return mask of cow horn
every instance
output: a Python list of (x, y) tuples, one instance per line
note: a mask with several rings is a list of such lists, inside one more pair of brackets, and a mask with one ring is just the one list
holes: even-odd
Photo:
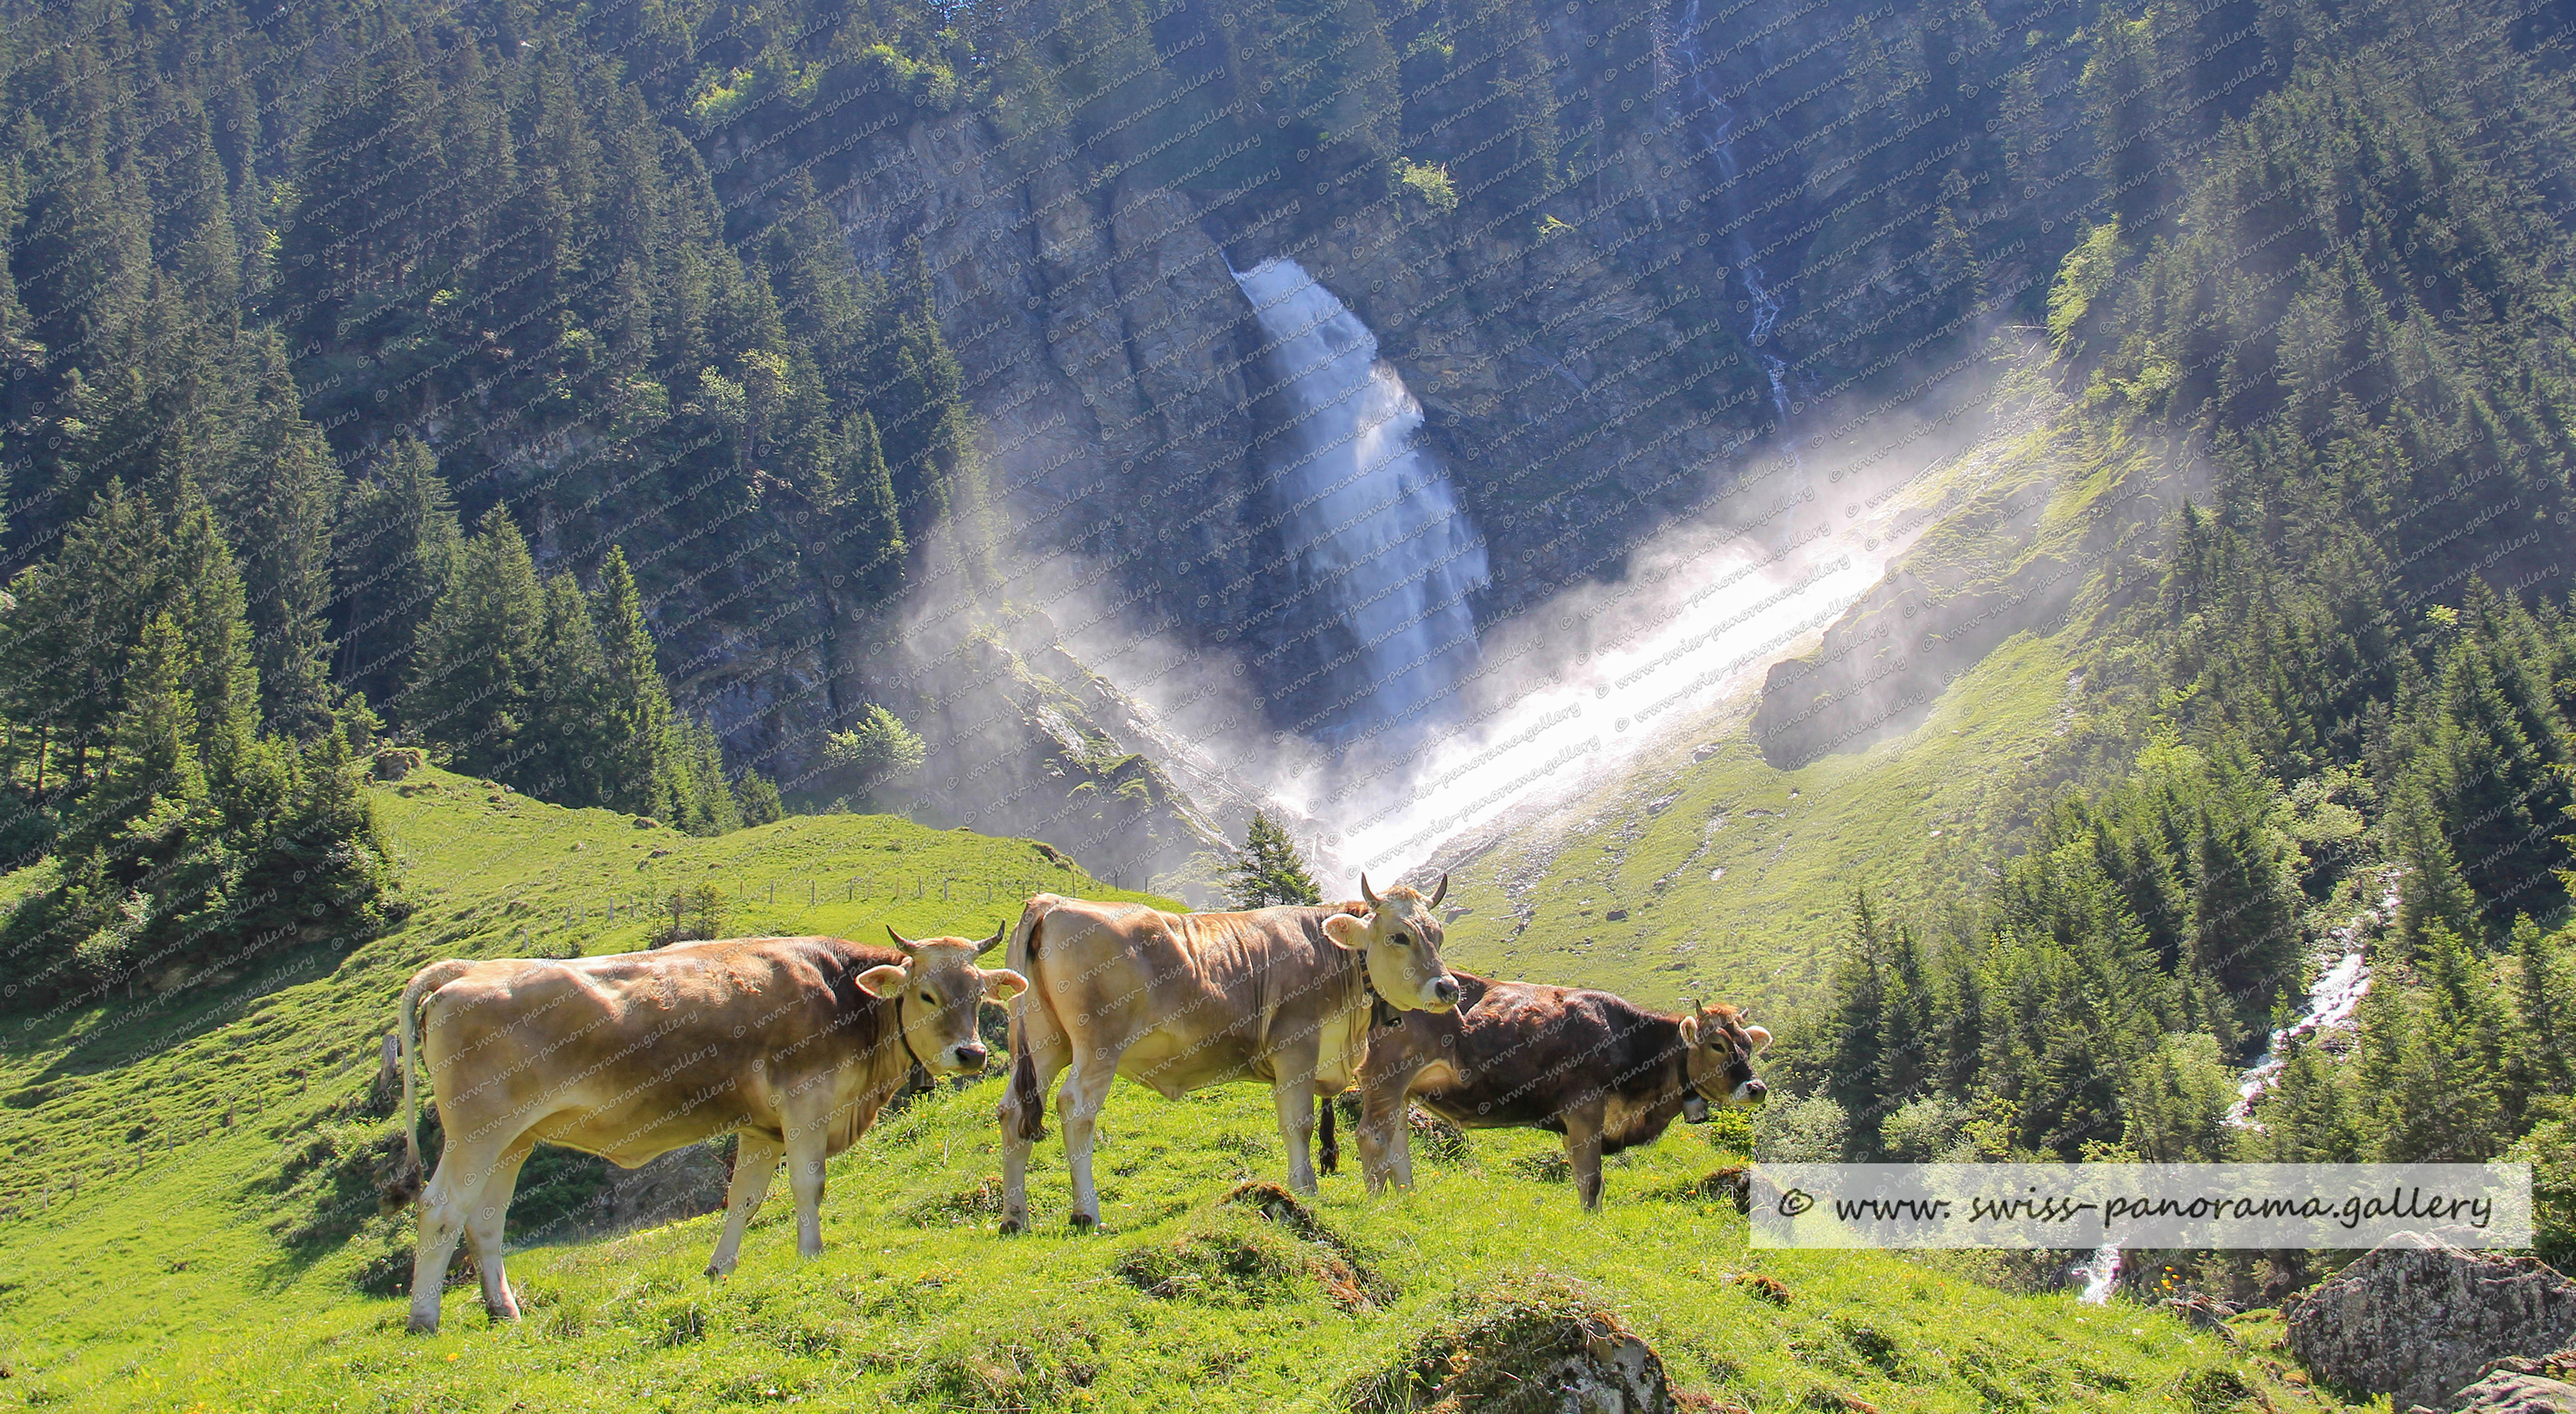
[(908, 957), (916, 953), (918, 944), (905, 938), (888, 923), (886, 930), (895, 943)]
[(1360, 890), (1363, 900), (1373, 909), (1379, 907), (1381, 902), (1378, 896), (1371, 888), (1364, 872), (1360, 876)]
[(1429, 901), (1429, 906), (1436, 908), (1444, 898), (1449, 884), (1449, 874), (1444, 871)]
[(977, 945), (975, 956), (980, 957), (990, 952), (1004, 941), (1008, 924), (998, 925), (993, 935)]

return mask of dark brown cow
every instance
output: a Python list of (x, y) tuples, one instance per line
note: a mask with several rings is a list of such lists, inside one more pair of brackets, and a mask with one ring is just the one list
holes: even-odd
[(1751, 1061), (1771, 1036), (1728, 1005), (1699, 1007), (1679, 1018), (1651, 1012), (1604, 991), (1491, 980), (1456, 971), (1465, 994), (1456, 1009), (1438, 1014), (1412, 1012), (1372, 1034), (1359, 1077), (1362, 1111), (1358, 1131), (1364, 1175), (1371, 1192), (1412, 1183), (1405, 1113), (1409, 1099), (1465, 1128), (1531, 1127), (1561, 1133), (1583, 1208), (1598, 1210), (1602, 1156), (1658, 1139), (1677, 1114), (1694, 1123), (1707, 1119), (1710, 1105), (1750, 1107), (1763, 1103), (1767, 1087), (1753, 1076)]
[(1077, 1228), (1097, 1224), (1100, 1210), (1090, 1168), (1094, 1125), (1114, 1078), (1123, 1075), (1172, 1098), (1215, 1083), (1250, 1080), (1272, 1085), (1293, 1187), (1315, 1189), (1310, 1149), (1315, 1099), (1348, 1086), (1373, 1015), (1383, 1010), (1447, 1009), (1460, 995), (1437, 955), (1443, 931), (1435, 913), (1447, 880), (1427, 899), (1408, 886), (1375, 893), (1362, 878), (1363, 902), (1326, 907), (1276, 907), (1249, 911), (1173, 914), (1133, 904), (1091, 902), (1041, 894), (1029, 900), (1013, 936), (1009, 961), (1031, 984), (1012, 1012), (1013, 1076), (998, 1114), (1004, 1136), (1005, 1232), (1026, 1227), (1025, 1173), (1032, 1143), (1042, 1135), (1043, 1095), (1058, 1073), (1066, 1072), (1060, 1099)]
[(410, 1320), (413, 1331), (436, 1330), (445, 1268), (461, 1233), (477, 1256), (487, 1308), (496, 1319), (516, 1319), (519, 1306), (502, 1270), (502, 1228), (520, 1167), (539, 1140), (594, 1153), (631, 1168), (672, 1149), (731, 1132), (738, 1144), (725, 1225), (706, 1273), (715, 1278), (733, 1269), (743, 1231), (784, 1157), (797, 1208), (800, 1254), (818, 1254), (825, 1160), (854, 1143), (918, 1064), (935, 1076), (981, 1070), (988, 1058), (975, 1027), (980, 1003), (1013, 998), (1027, 985), (1016, 972), (980, 969), (974, 959), (1002, 943), (1000, 931), (988, 940), (895, 938), (898, 950), (816, 936), (708, 941), (646, 952), (562, 960), (438, 961), (421, 970), (404, 990), (398, 1017), (409, 1164), (419, 1171), (413, 1062), (416, 1024), (445, 1134), (440, 1163), (422, 1198)]

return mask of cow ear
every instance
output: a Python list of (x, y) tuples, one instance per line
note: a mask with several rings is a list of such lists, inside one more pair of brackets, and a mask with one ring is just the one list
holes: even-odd
[(1752, 1051), (1757, 1054), (1771, 1043), (1772, 1035), (1766, 1028), (1759, 1026), (1748, 1026), (1744, 1029), (1752, 1044)]
[(1698, 1017), (1694, 1014), (1682, 1016), (1678, 1024), (1680, 1036), (1686, 1046), (1695, 1046), (1699, 1044), (1700, 1030)]
[(908, 975), (908, 967), (896, 964), (881, 964), (865, 970), (856, 979), (857, 986), (868, 995), (883, 998), (901, 989)]
[(1011, 969), (993, 969), (982, 971), (983, 996), (991, 1000), (1009, 1002), (1028, 990), (1030, 984), (1024, 976)]
[(1322, 926), (1326, 938), (1339, 948), (1351, 951), (1360, 951), (1365, 948), (1369, 924), (1361, 918), (1347, 914), (1335, 914), (1325, 920)]

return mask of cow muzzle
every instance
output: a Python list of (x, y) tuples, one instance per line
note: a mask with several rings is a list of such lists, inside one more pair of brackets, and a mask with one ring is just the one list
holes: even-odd
[(950, 1060), (957, 1070), (968, 1073), (976, 1073), (984, 1070), (989, 1058), (989, 1050), (981, 1044), (969, 1042), (956, 1045), (950, 1048)]
[(1460, 984), (1451, 976), (1444, 974), (1433, 983), (1430, 991), (1434, 1010), (1445, 1011), (1453, 1010), (1458, 1004), (1463, 994)]
[(1767, 1085), (1758, 1079), (1744, 1082), (1733, 1091), (1729, 1099), (1730, 1105), (1743, 1108), (1758, 1108), (1764, 1105), (1767, 1099)]

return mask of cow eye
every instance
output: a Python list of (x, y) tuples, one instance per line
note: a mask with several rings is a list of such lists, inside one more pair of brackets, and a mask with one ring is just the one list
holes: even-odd
[(921, 994), (921, 999), (924, 1003), (935, 1004), (936, 999), (932, 993), (925, 991)]

